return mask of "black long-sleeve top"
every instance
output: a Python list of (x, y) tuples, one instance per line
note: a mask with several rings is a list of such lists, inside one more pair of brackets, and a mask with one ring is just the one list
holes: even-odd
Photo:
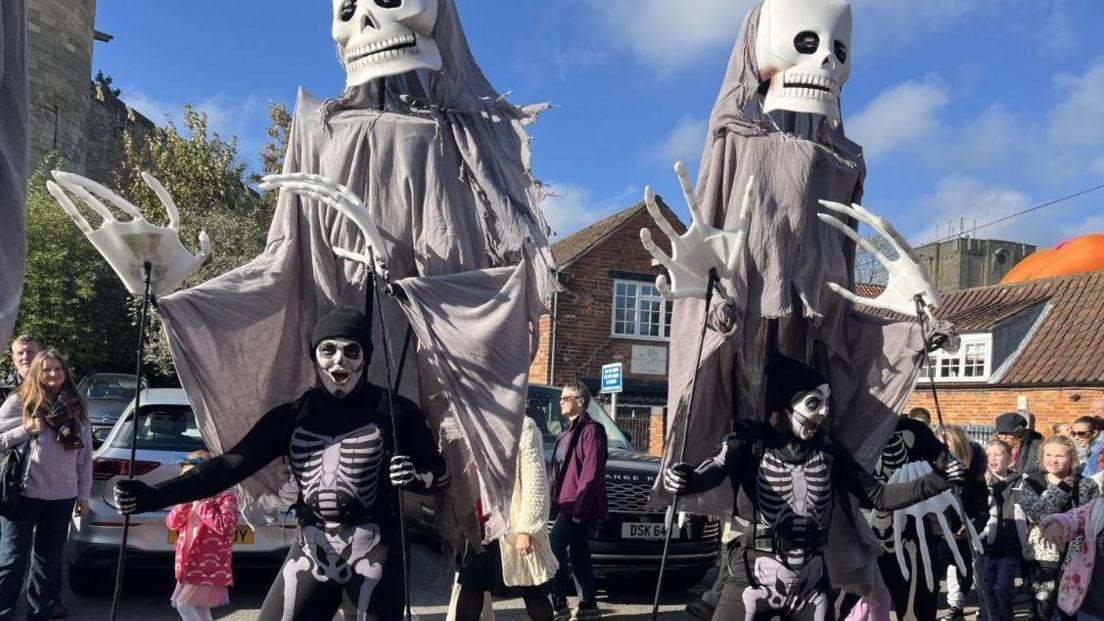
[(769, 424), (740, 421), (736, 428), (718, 447), (711, 458), (701, 463), (688, 478), (688, 487), (684, 494), (701, 493), (717, 486), (730, 479), (737, 502), (733, 514), (747, 520), (754, 520), (757, 491), (756, 481), (760, 461), (764, 452), (773, 450), (791, 460), (797, 461), (813, 451), (823, 452), (830, 465), (832, 487), (845, 490), (857, 498), (862, 507), (890, 511), (906, 507), (939, 494), (950, 487), (940, 472), (934, 472), (914, 481), (895, 484), (884, 484), (877, 481), (872, 474), (855, 461), (844, 447), (832, 441), (825, 434), (818, 434), (807, 442), (801, 442), (792, 436), (783, 434)]
[[(338, 437), (374, 424), (379, 428), (383, 446), (383, 455), (377, 475), (379, 479), (375, 505), (369, 511), (374, 517), (384, 518), (393, 513), (395, 493), (387, 474), (388, 463), (395, 450), (386, 393), (381, 387), (367, 384), (353, 394), (340, 400), (321, 388), (311, 389), (294, 402), (281, 405), (265, 414), (234, 447), (188, 472), (155, 486), (162, 496), (162, 507), (188, 502), (212, 496), (239, 483), (276, 459), (288, 456), (292, 433), (297, 429), (325, 436)], [(409, 456), (416, 469), (433, 475), (433, 484), (427, 488), (416, 480), (410, 490), (428, 494), (447, 484), (446, 466), (422, 412), (411, 400), (396, 396), (396, 412), (399, 448), (397, 453)]]

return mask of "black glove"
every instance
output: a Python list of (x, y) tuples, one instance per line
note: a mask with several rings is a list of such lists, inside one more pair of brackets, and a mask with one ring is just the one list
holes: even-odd
[(667, 468), (663, 474), (663, 488), (671, 494), (678, 495), (685, 493), (690, 486), (690, 480), (694, 473), (694, 468), (685, 462), (679, 462)]
[(113, 491), (116, 504), (119, 512), (127, 515), (153, 511), (161, 509), (166, 506), (163, 493), (158, 489), (140, 480), (134, 479), (124, 479), (116, 483)]

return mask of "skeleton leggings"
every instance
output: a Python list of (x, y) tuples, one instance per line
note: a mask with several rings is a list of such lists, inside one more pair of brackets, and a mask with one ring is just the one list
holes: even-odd
[[(712, 619), (716, 621), (768, 621), (776, 617), (783, 621), (834, 621), (835, 616), (831, 598), (831, 586), (826, 573), (817, 569), (822, 567), (823, 558), (819, 556), (812, 559), (803, 575), (787, 575), (787, 570), (778, 571), (781, 566), (771, 555), (746, 551), (737, 543), (729, 549), (729, 575), (725, 582)], [(795, 578), (800, 578), (786, 588), (782, 588), (783, 582), (789, 582)], [(763, 580), (768, 574), (772, 575), (772, 583)], [(784, 602), (786, 595), (790, 596), (788, 602)]]
[(266, 597), (258, 617), (259, 621), (301, 621), (319, 619), (329, 621), (341, 607), (346, 595), (352, 606), (345, 619), (360, 621), (395, 621), (402, 618), (403, 587), (400, 562), (397, 557), (388, 562), (388, 545), (381, 540), (379, 528), (372, 524), (354, 526), (331, 524), (319, 527), (310, 525), (303, 527), (298, 545), (294, 545)]

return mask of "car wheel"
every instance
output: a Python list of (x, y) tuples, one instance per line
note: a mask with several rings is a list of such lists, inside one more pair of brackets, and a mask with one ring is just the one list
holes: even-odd
[(108, 585), (108, 581), (104, 577), (102, 572), (97, 572), (77, 564), (69, 563), (68, 568), (68, 583), (70, 588), (75, 594), (85, 596), (91, 596), (102, 594)]

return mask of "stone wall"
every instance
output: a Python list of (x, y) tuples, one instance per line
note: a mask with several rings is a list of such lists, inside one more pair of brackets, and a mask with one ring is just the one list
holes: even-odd
[(85, 175), (110, 187), (114, 186), (115, 174), (122, 162), (124, 133), (129, 132), (140, 145), (157, 129), (154, 123), (99, 86), (95, 84), (86, 129), (87, 142)]
[(85, 129), (92, 100), (89, 94), (96, 6), (96, 0), (28, 0), (28, 70), (30, 83), (31, 117), (30, 162), (33, 170), (49, 152), (56, 150), (61, 154), (66, 169), (84, 174), (88, 139)]

